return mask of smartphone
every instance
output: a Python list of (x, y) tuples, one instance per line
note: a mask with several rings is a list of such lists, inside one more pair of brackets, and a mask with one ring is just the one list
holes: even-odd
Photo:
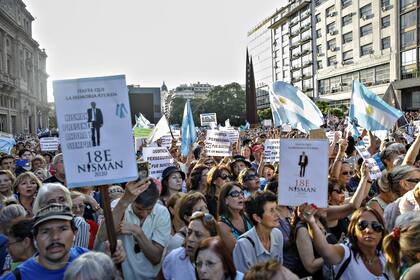
[(137, 161), (138, 175), (138, 179), (135, 181), (140, 181), (145, 179), (148, 178), (149, 174), (149, 169), (148, 162), (142, 161)]

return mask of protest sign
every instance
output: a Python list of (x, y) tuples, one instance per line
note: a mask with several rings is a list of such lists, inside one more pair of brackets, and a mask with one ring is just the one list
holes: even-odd
[(54, 151), (58, 150), (59, 143), (59, 139), (56, 137), (44, 137), (40, 139), (40, 145), (41, 151)]
[(280, 158), (280, 139), (266, 139), (265, 143), (264, 144), (264, 161), (270, 163), (279, 162)]
[(420, 132), (420, 120), (415, 120), (417, 121), (413, 121), (413, 125), (416, 127), (416, 131), (419, 132)]
[(312, 139), (327, 139), (326, 134), (324, 130), (325, 129), (313, 129), (309, 131), (309, 138)]
[(282, 131), (284, 132), (288, 132), (292, 131), (292, 129), (291, 125), (287, 124), (283, 124), (282, 127)]
[(6, 137), (0, 136), (0, 152), (6, 153), (10, 155), (13, 147), (16, 143), (15, 139), (12, 137)]
[(359, 154), (365, 161), (368, 165), (370, 169), (369, 175), (371, 180), (375, 180), (380, 178), (382, 176), (381, 169), (377, 162), (374, 158), (372, 158), (370, 153), (367, 151), (366, 147), (360, 145), (355, 147)]
[(211, 130), (207, 130), (207, 133), (205, 143), (205, 149), (206, 151), (208, 156), (221, 156), (219, 157), (231, 156), (231, 151), (230, 146), (231, 146), (229, 137), (227, 132), (225, 131)]
[(174, 161), (174, 160), (166, 148), (162, 147), (144, 147), (143, 150), (143, 159), (148, 162), (149, 162), (150, 166), (149, 169), (149, 173), (151, 177), (161, 180), (163, 170), (168, 167), (173, 165)]
[(280, 139), (280, 156), (278, 193), (279, 205), (298, 206), (304, 203), (314, 204), (324, 208), (328, 206), (328, 147), (329, 145), (327, 140), (291, 139)]
[(220, 131), (226, 131), (228, 133), (228, 137), (229, 137), (231, 143), (234, 143), (238, 141), (239, 137), (239, 131), (232, 127), (222, 127), (221, 126)]
[(205, 114), (200, 114), (200, 118), (201, 126), (209, 126), (213, 123), (217, 125), (217, 122), (216, 113), (203, 113)]
[(137, 138), (143, 138), (147, 139), (150, 135), (153, 129), (151, 128), (143, 128), (135, 127), (133, 130), (134, 137)]
[(270, 119), (265, 119), (267, 120), (263, 120), (263, 126), (266, 127), (272, 127), (272, 120)]
[(326, 134), (327, 138), (328, 138), (330, 143), (332, 143), (334, 140), (336, 132), (337, 133), (339, 137), (340, 140), (342, 137), (342, 132), (340, 131), (328, 131)]
[(132, 143), (133, 135), (132, 131), (128, 95), (128, 91), (125, 80), (125, 75), (115, 76), (54, 81), (53, 85), (58, 127), (60, 132), (60, 141), (63, 154), (67, 186), (71, 188), (76, 187), (102, 185), (131, 181), (137, 179), (137, 168), (134, 147)]
[[(165, 135), (160, 138), (161, 140), (161, 146), (169, 149), (171, 146), (173, 140), (176, 140), (177, 142), (176, 146), (180, 146), (181, 142), (177, 140), (181, 137), (180, 132), (180, 130), (172, 130), (172, 136), (170, 133)], [(172, 137), (173, 134), (173, 139)]]

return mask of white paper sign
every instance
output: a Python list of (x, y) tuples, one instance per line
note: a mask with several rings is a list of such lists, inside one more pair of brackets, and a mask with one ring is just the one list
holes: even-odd
[(209, 126), (213, 123), (217, 125), (217, 122), (216, 113), (203, 113), (205, 114), (200, 114), (200, 118), (201, 126)]
[(40, 147), (42, 151), (57, 151), (58, 149), (59, 143), (59, 139), (56, 137), (42, 137), (44, 138), (40, 138)]
[[(178, 140), (181, 136), (180, 134), (180, 130), (172, 130), (172, 135), (170, 134), (162, 136), (160, 139), (161, 139), (161, 145), (162, 147), (166, 147), (168, 150), (171, 146), (172, 142), (173, 139), (177, 140), (177, 143), (177, 144), (175, 145), (180, 146), (181, 143)], [(174, 138), (172, 138), (172, 136), (173, 135)]]
[(342, 137), (342, 132), (340, 131), (329, 131), (325, 133), (327, 134), (326, 135), (329, 140), (330, 143), (332, 143), (334, 139), (336, 133), (338, 133), (339, 137), (340, 140)]
[(419, 132), (420, 132), (420, 120), (415, 120), (417, 121), (413, 121), (413, 125), (416, 127), (416, 131)]
[(162, 147), (144, 147), (143, 150), (143, 159), (149, 162), (150, 166), (150, 176), (157, 179), (161, 180), (163, 170), (168, 167), (173, 165), (174, 161), (172, 157), (166, 148)]
[(298, 206), (304, 203), (314, 204), (324, 208), (328, 206), (328, 149), (329, 145), (328, 140), (296, 139), (280, 139), (280, 153), (279, 176), (279, 184), (278, 193), (280, 205)]
[(280, 158), (280, 139), (266, 139), (265, 143), (264, 144), (264, 161), (270, 163), (279, 162)]
[(380, 168), (375, 159), (372, 158), (370, 153), (367, 151), (366, 147), (359, 145), (361, 146), (355, 146), (355, 147), (359, 154), (366, 162), (370, 168), (370, 173), (369, 171), (370, 178), (371, 180), (375, 180), (380, 178), (382, 175)]
[(265, 119), (267, 120), (263, 120), (263, 126), (266, 127), (272, 127), (272, 120), (270, 119)]
[(227, 132), (225, 131), (213, 130), (207, 130), (206, 138), (205, 143), (205, 149), (206, 151), (208, 156), (221, 156), (219, 157), (231, 156), (231, 151), (230, 146), (231, 148), (230, 140)]
[(55, 81), (53, 83), (57, 120), (60, 133), (60, 141), (63, 154), (65, 171), (68, 187), (78, 187), (111, 184), (135, 180), (138, 176), (132, 132), (128, 91), (124, 75), (116, 76)]

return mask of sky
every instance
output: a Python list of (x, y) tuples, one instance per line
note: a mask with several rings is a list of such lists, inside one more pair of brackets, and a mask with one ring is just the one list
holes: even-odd
[(150, 87), (160, 87), (164, 81), (170, 90), (181, 84), (198, 82), (220, 85), (232, 82), (245, 83), (245, 63), (247, 39), (247, 32), (282, 6), (285, 0), (111, 0), (23, 0), (35, 20), (32, 25), (33, 37), (47, 53), (48, 93), (48, 100), (53, 102), (52, 85), (53, 80), (125, 74), (127, 83)]

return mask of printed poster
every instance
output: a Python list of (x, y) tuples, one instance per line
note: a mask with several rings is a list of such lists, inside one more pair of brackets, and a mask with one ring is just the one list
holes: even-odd
[(211, 126), (212, 124), (216, 124), (217, 126), (217, 122), (216, 113), (205, 113), (200, 115), (201, 126)]
[(207, 153), (208, 156), (218, 156), (220, 157), (231, 156), (231, 145), (228, 133), (226, 131), (212, 130), (207, 130), (206, 138), (205, 143), (205, 149)]
[(40, 138), (40, 145), (41, 151), (58, 151), (59, 141), (58, 137), (42, 137), (44, 138)]
[(65, 171), (68, 188), (111, 184), (125, 182), (134, 180), (138, 178), (130, 115), (130, 108), (128, 98), (128, 92), (124, 75), (115, 76), (54, 81), (53, 85), (57, 119), (58, 126), (60, 133), (60, 141), (63, 154)]
[(280, 158), (280, 139), (266, 139), (265, 143), (264, 144), (264, 161), (267, 162), (272, 163), (279, 162)]
[(279, 181), (278, 196), (280, 205), (298, 206), (304, 203), (313, 204), (324, 208), (328, 206), (328, 150), (329, 144), (327, 139), (323, 140), (301, 139), (280, 139), (280, 153), (279, 176)]
[(151, 177), (161, 180), (163, 170), (170, 166), (174, 165), (174, 160), (166, 148), (162, 147), (143, 147), (143, 159), (149, 163), (150, 168), (149, 173)]

